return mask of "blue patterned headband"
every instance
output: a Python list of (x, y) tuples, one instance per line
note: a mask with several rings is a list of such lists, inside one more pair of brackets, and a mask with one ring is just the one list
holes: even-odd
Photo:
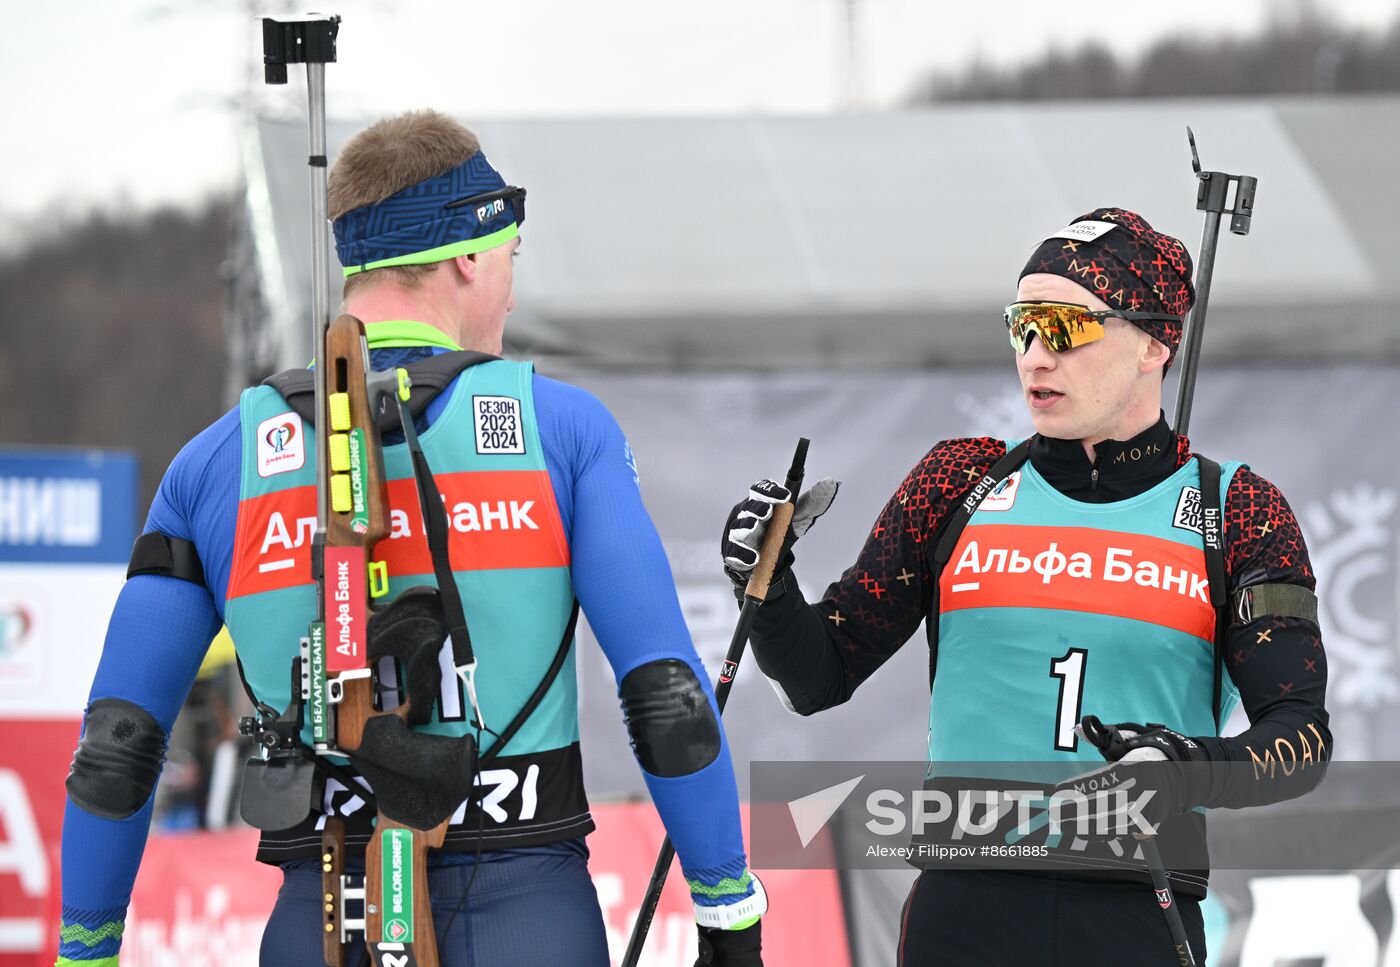
[(518, 236), (519, 225), (524, 221), (525, 189), (508, 186), (481, 151), (459, 166), (403, 190), (379, 202), (349, 211), (333, 222), (337, 254), (346, 276), (386, 266), (428, 264), (497, 247)]

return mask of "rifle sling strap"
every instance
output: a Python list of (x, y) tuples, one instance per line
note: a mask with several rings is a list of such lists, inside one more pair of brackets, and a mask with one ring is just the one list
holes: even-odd
[[(400, 400), (398, 405), (400, 425), (413, 462), (414, 476), (424, 520), (426, 534), (453, 654), (454, 667), (461, 668), (474, 665), (475, 660), (460, 591), (452, 572), (449, 557), (449, 523), (443, 501), (413, 424), (411, 406)], [(555, 656), (538, 686), (497, 739), (490, 750), (479, 758), (479, 766), (491, 762), (511, 738), (521, 728), (543, 699), (561, 671), (571, 648), (579, 611), (576, 599)], [(462, 358), (443, 382), (444, 387), (463, 368), (496, 358), (482, 354), (463, 351)], [(458, 354), (446, 353), (421, 362), (430, 362)], [(416, 383), (419, 375), (410, 367), (410, 377)]]
[(579, 614), (579, 606), (576, 599), (572, 607), (571, 615), (553, 660), (533, 693), (503, 731), (499, 733), (495, 742), (489, 750), (479, 757), (479, 766), (485, 766), (495, 759), (507, 743), (528, 720), (553, 685), (564, 665), (571, 649)]
[(964, 529), (984, 499), (995, 487), (1023, 465), (1029, 457), (1030, 442), (1029, 438), (1010, 450), (972, 487), (953, 511), (940, 539), (935, 546), (931, 571), (936, 577), (949, 560)]
[(408, 406), (401, 399), (398, 404), (401, 425), (412, 460), (416, 485), (435, 577), (452, 646), (454, 666), (459, 669), (474, 665), (475, 660), (460, 593), (451, 569), (449, 547), (449, 524), (444, 502), (418, 438)]
[(1230, 623), (1228, 587), (1224, 549), (1224, 520), (1221, 507), (1220, 487), (1221, 469), (1218, 463), (1200, 454), (1195, 454), (1198, 464), (1200, 480), (1203, 540), (1211, 605), (1216, 615), (1212, 672), (1212, 708), (1217, 735), (1224, 723), (1220, 720), (1226, 637)]

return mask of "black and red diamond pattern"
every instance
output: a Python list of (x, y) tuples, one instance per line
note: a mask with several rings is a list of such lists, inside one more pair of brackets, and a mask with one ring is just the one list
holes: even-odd
[(1007, 450), (1003, 441), (989, 438), (947, 440), (938, 444), (913, 468), (880, 513), (853, 567), (828, 588), (826, 596), (817, 606), (844, 657), (851, 689), (870, 675), (911, 636), (930, 611), (933, 585), (926, 563), (926, 550), (950, 512)]
[[(913, 634), (930, 609), (934, 587), (926, 562), (927, 551), (950, 512), (1007, 450), (1003, 441), (985, 437), (941, 441), (913, 468), (879, 515), (853, 567), (829, 587), (818, 608), (844, 657), (851, 690), (871, 674)], [(1224, 506), (1227, 572), (1232, 590), (1263, 582), (1295, 583), (1312, 588), (1315, 582), (1297, 520), (1276, 486), (1244, 468), (1236, 474), (1227, 491)], [(1192, 458), (1188, 438), (1177, 436), (1177, 466)], [(1252, 647), (1237, 660), (1247, 662)]]

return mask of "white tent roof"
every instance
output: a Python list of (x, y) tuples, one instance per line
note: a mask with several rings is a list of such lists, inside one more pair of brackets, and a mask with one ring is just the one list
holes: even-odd
[[(1400, 358), (1400, 196), (1393, 179), (1400, 148), (1400, 97), (1336, 99), (1157, 101), (953, 106), (871, 116), (649, 120), (467, 121), (507, 180), (529, 190), (528, 217), (508, 335), (520, 351), (575, 356), (582, 363), (675, 368), (722, 366), (927, 366), (1001, 359), (1005, 348), (998, 317), (1027, 255), (1039, 240), (1085, 211), (1105, 204), (1132, 208), (1197, 251), (1202, 231), (1184, 128), (1193, 125), (1205, 167), (1258, 176), (1257, 214), (1250, 237), (1221, 237), (1206, 345), (1208, 356)], [(259, 119), (249, 140), (248, 167), (253, 236), (284, 364), (304, 363), (310, 260), (306, 120)], [(329, 131), (331, 156), (364, 122), (332, 122)]]

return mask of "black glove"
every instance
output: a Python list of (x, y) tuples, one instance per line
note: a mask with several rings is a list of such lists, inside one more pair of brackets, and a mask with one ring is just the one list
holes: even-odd
[[(791, 492), (783, 485), (770, 480), (761, 480), (752, 485), (747, 498), (734, 506), (726, 522), (721, 540), (721, 554), (725, 570), (736, 587), (742, 590), (747, 584), (759, 557), (759, 552), (775, 507), (790, 500)], [(817, 482), (798, 498), (789, 532), (786, 536), (767, 596), (771, 599), (781, 593), (783, 574), (790, 569), (794, 560), (791, 547), (830, 506), (841, 484), (830, 477)]]
[(1144, 725), (1129, 722), (1110, 725), (1102, 723), (1097, 716), (1090, 715), (1083, 718), (1077, 731), (1100, 751), (1107, 761), (1207, 761), (1209, 757), (1202, 746), (1196, 741), (1160, 724), (1151, 723)]
[(695, 967), (762, 967), (761, 948), (761, 919), (749, 927), (739, 930), (729, 930), (698, 927), (699, 939), (699, 954)]
[(1098, 831), (1101, 817), (1109, 832), (1150, 833), (1163, 822), (1204, 803), (1209, 783), (1204, 767), (1194, 764), (1208, 761), (1207, 753), (1198, 742), (1160, 724), (1121, 723), (1107, 726), (1093, 715), (1085, 716), (1076, 730), (1109, 760), (1109, 764), (1060, 783), (1056, 791), (1075, 790), (1087, 795), (1091, 830)]

